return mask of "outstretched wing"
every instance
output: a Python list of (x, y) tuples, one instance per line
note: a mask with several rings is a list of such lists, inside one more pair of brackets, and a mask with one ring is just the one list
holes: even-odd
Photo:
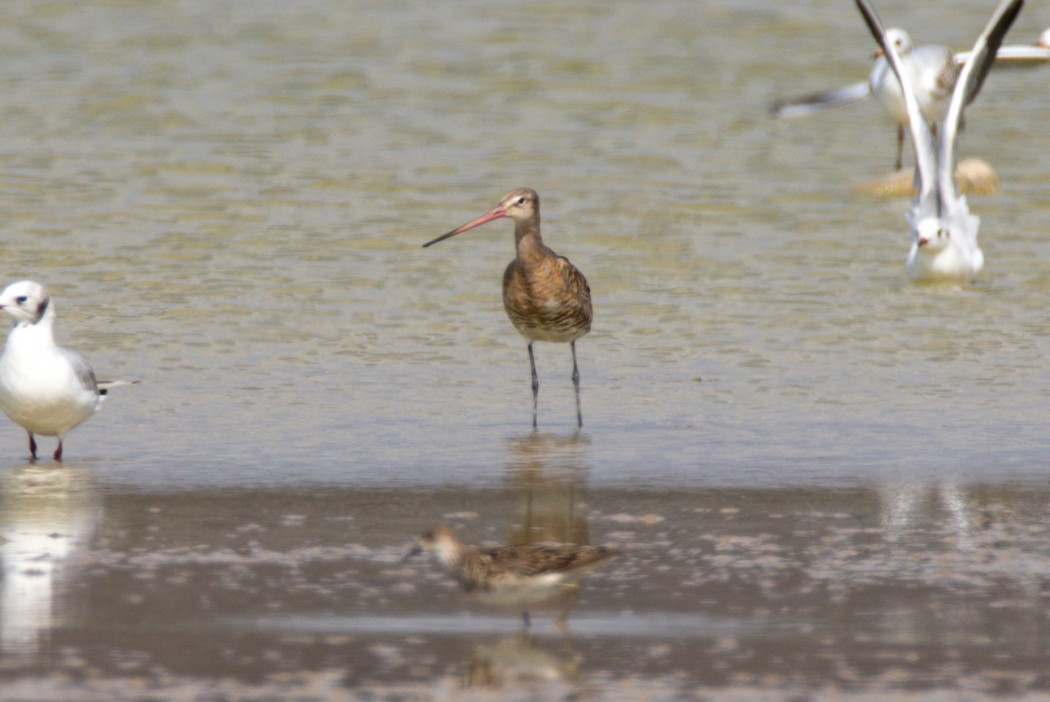
[(774, 101), (769, 109), (774, 117), (785, 118), (806, 115), (827, 109), (854, 104), (867, 100), (872, 96), (869, 83), (864, 81), (837, 89), (813, 93), (792, 98), (785, 98)]
[(954, 177), (955, 163), (955, 142), (962, 122), (964, 107), (975, 99), (997, 55), (1000, 46), (1007, 32), (1024, 4), (1024, 0), (1002, 0), (970, 52), (956, 85), (943, 126), (940, 157), (939, 188), (942, 196), (950, 196), (953, 200), (959, 196)]
[(937, 189), (937, 156), (930, 127), (922, 113), (911, 78), (902, 61), (893, 43), (887, 39), (885, 30), (877, 14), (866, 0), (855, 0), (857, 6), (877, 43), (882, 47), (884, 53), (900, 84), (910, 122), (910, 128), (916, 153), (918, 188), (918, 219), (938, 215)]

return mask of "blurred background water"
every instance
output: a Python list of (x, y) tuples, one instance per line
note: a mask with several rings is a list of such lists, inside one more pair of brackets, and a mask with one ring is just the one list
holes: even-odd
[[(690, 695), (942, 696), (1046, 692), (1048, 555), (1045, 533), (1050, 278), (1044, 240), (1050, 218), (1046, 69), (993, 72), (969, 113), (960, 152), (989, 160), (1003, 183), (999, 195), (971, 198), (988, 263), (973, 288), (918, 287), (906, 281), (906, 200), (862, 196), (852, 187), (891, 168), (894, 130), (874, 102), (801, 120), (773, 121), (771, 100), (865, 79), (874, 44), (851, 2), (551, 3), (256, 2), (10, 1), (0, 16), (0, 210), (7, 278), (44, 282), (57, 301), (59, 341), (87, 355), (100, 377), (135, 377), (143, 383), (115, 391), (100, 414), (67, 437), (65, 465), (26, 465), (24, 431), (0, 423), (4, 578), (0, 696), (11, 699), (192, 697), (456, 697), (479, 688), (530, 698), (662, 699)], [(477, 611), (426, 564), (397, 565), (413, 534), (443, 517), (474, 542), (546, 537), (626, 544), (628, 554), (590, 577), (566, 638), (541, 620), (534, 639), (517, 638), (515, 617)], [(537, 344), (540, 432), (532, 433), (527, 350), (503, 313), (499, 285), (513, 249), (510, 224), (497, 222), (424, 251), (421, 244), (484, 211), (517, 185), (540, 191), (546, 241), (588, 275), (596, 309), (593, 331), (578, 343), (585, 428), (575, 432), (569, 348)], [(916, 41), (968, 49), (991, 13), (992, 2), (915, 3), (879, 2), (884, 23), (907, 27)], [(1050, 9), (1030, 2), (1006, 41), (1030, 44), (1050, 23)]]

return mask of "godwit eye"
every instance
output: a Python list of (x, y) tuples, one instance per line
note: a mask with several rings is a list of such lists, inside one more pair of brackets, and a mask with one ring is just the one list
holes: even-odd
[(519, 198), (516, 204), (520, 205), (524, 204), (526, 200), (524, 196), (523, 196)]

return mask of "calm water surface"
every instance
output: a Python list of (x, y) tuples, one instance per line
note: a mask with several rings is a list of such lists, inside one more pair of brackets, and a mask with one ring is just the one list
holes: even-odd
[[(1046, 225), (1050, 218), (1050, 132), (1046, 131), (1048, 69), (994, 72), (969, 114), (960, 150), (991, 161), (1003, 184), (998, 196), (972, 198), (988, 264), (976, 286), (958, 290), (908, 284), (905, 201), (858, 195), (853, 186), (887, 171), (894, 156), (894, 131), (873, 103), (796, 121), (772, 121), (770, 100), (864, 79), (873, 45), (851, 2), (560, 3), (240, 2), (12, 2), (0, 16), (0, 214), (7, 282), (28, 277), (49, 285), (59, 312), (59, 340), (85, 353), (100, 376), (140, 378), (67, 439), (67, 463), (26, 465), (24, 432), (0, 423), (0, 559), (0, 697), (7, 699), (806, 699), (941, 699), (1050, 695), (1050, 536), (1045, 518), (1050, 467)], [(498, 283), (513, 250), (510, 224), (500, 221), (423, 251), (420, 244), (492, 207), (503, 192), (527, 184), (542, 194), (545, 240), (586, 272), (594, 294), (595, 328), (579, 345), (585, 428), (575, 431), (569, 349), (538, 344), (540, 431), (531, 432), (527, 349), (503, 314)], [(426, 562), (399, 563), (415, 533), (442, 518), (475, 543), (548, 538), (623, 545), (627, 553), (589, 577), (564, 633), (542, 612), (525, 638), (514, 615), (478, 608)], [(887, 0), (878, 5), (886, 24), (908, 26), (917, 40), (968, 48), (991, 12), (991, 2), (913, 4)], [(1008, 39), (1030, 43), (1050, 22), (1048, 8), (1030, 2)]]

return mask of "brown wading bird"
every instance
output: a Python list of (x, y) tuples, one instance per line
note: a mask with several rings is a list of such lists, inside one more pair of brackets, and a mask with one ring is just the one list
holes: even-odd
[(589, 332), (592, 321), (590, 288), (584, 275), (567, 259), (558, 255), (543, 243), (540, 232), (540, 210), (538, 193), (528, 188), (519, 188), (507, 193), (495, 208), (475, 219), (425, 244), (426, 247), (498, 218), (509, 217), (515, 221), (516, 258), (506, 267), (503, 282), (503, 299), (506, 312), (515, 328), (527, 339), (531, 371), (533, 398), (533, 427), (537, 426), (538, 379), (533, 352), (533, 341), (570, 342), (573, 359), (573, 380), (575, 391), (578, 426), (582, 428), (582, 414), (580, 406), (580, 382), (576, 356), (575, 341)]
[(521, 607), (525, 628), (530, 626), (528, 607), (562, 597), (566, 602), (558, 623), (564, 624), (568, 609), (578, 592), (578, 581), (594, 568), (622, 552), (614, 548), (565, 544), (537, 544), (483, 548), (463, 544), (448, 526), (440, 524), (421, 534), (417, 545), (402, 559), (408, 559), (421, 553), (432, 553), (467, 592), (475, 593), (487, 603), (506, 608)]

